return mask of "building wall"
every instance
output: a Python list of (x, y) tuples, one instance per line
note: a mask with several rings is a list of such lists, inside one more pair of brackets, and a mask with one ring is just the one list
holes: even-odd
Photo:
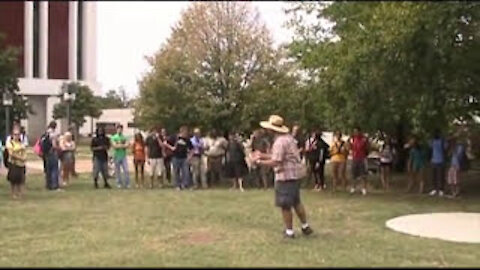
[(68, 79), (69, 63), (69, 44), (68, 40), (69, 28), (69, 15), (68, 11), (69, 7), (69, 2), (55, 1), (57, 2), (49, 2), (49, 25), (48, 36), (49, 34), (48, 43), (48, 79)]
[(23, 50), (22, 50), (24, 42), (24, 2), (20, 1), (2, 1), (0, 5), (0, 32), (4, 38), (2, 44), (6, 47), (12, 46), (20, 49), (18, 58), (18, 62), (20, 74), (20, 76), (23, 76)]
[(133, 109), (128, 108), (126, 109), (108, 109), (102, 110), (102, 115), (97, 119), (93, 119), (89, 117), (84, 118), (86, 121), (83, 126), (79, 130), (79, 134), (83, 136), (89, 136), (95, 132), (97, 125), (106, 124), (115, 124), (120, 123), (123, 127), (123, 132), (127, 137), (132, 138), (137, 131), (140, 131), (136, 128), (132, 127), (134, 117), (133, 114)]
[(29, 103), (32, 107), (34, 114), (29, 114), (28, 117), (27, 125), (25, 126), (31, 145), (36, 141), (45, 130), (47, 125), (47, 96), (30, 96), (28, 99)]

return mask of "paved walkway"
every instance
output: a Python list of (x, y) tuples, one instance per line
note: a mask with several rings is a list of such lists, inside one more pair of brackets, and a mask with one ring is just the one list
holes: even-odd
[[(27, 174), (36, 174), (43, 173), (43, 162), (39, 157), (38, 159), (32, 160), (27, 161), (26, 167), (27, 169)], [(76, 161), (76, 171), (79, 173), (87, 173), (92, 171), (92, 160), (90, 159), (80, 159)], [(128, 159), (130, 172), (134, 172), (133, 160), (130, 156)], [(2, 175), (6, 174), (6, 170), (4, 168), (0, 169), (0, 175)]]
[(388, 220), (385, 225), (391, 229), (399, 232), (427, 238), (434, 238), (448, 241), (468, 243), (480, 243), (480, 213), (473, 213), (453, 212), (451, 213), (442, 213), (420, 214), (403, 216)]

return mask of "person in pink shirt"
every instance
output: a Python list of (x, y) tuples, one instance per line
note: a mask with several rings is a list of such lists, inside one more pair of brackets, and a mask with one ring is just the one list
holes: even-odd
[(355, 193), (356, 187), (356, 183), (361, 179), (363, 183), (363, 187), (361, 191), (364, 196), (367, 192), (367, 158), (369, 145), (368, 138), (361, 132), (359, 127), (354, 127), (353, 134), (349, 141), (351, 151), (352, 155), (352, 167), (351, 165), (353, 182), (350, 191), (351, 194)]

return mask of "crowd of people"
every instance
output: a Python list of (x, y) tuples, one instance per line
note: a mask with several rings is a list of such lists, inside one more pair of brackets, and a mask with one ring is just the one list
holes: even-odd
[[(164, 187), (168, 184), (174, 185), (177, 190), (207, 188), (231, 178), (232, 189), (245, 190), (245, 179), (250, 180), (248, 185), (266, 189), (274, 185), (273, 170), (267, 166), (259, 166), (252, 161), (251, 153), (258, 152), (270, 154), (274, 138), (264, 129), (257, 129), (247, 138), (240, 133), (232, 132), (221, 135), (213, 129), (203, 137), (200, 128), (194, 128), (191, 135), (187, 126), (182, 126), (177, 134), (169, 135), (166, 129), (159, 126), (151, 129), (145, 137), (139, 131), (130, 142), (123, 133), (123, 126), (117, 125), (115, 134), (109, 137), (101, 126), (91, 141), (91, 150), (93, 154), (93, 177), (95, 189), (99, 187), (98, 180), (102, 176), (105, 188), (111, 188), (108, 180), (111, 174), (109, 163), (113, 164), (117, 188), (130, 188), (130, 176), (127, 156), (131, 154), (133, 158), (135, 183), (135, 188), (145, 188)], [(294, 125), (290, 132), (296, 143), (302, 163), (306, 165), (307, 175), (314, 180), (313, 190), (322, 191), (327, 189), (325, 166), (328, 161), (331, 169), (331, 189), (334, 193), (339, 185), (345, 190), (350, 186), (350, 194), (359, 191), (366, 196), (368, 187), (367, 183), (369, 167), (373, 152), (377, 153), (375, 159), (381, 184), (385, 191), (389, 191), (393, 164), (397, 158), (397, 147), (391, 138), (384, 136), (380, 138), (368, 138), (358, 127), (354, 128), (351, 136), (345, 136), (339, 131), (333, 132), (333, 139), (329, 144), (325, 140), (321, 130), (315, 129), (304, 135), (298, 125)], [(418, 193), (424, 193), (428, 159), (431, 164), (432, 189), (428, 194), (443, 196), (448, 183), (450, 196), (458, 196), (461, 171), (467, 170), (466, 143), (457, 136), (443, 138), (438, 130), (430, 142), (422, 144), (414, 137), (402, 147), (408, 150), (407, 169), (408, 173), (407, 192), (411, 192), (418, 184)], [(70, 184), (70, 179), (75, 175), (75, 158), (76, 146), (71, 129), (60, 136), (56, 131), (56, 123), (52, 121), (44, 135), (35, 143), (34, 150), (44, 160), (44, 169), (47, 189), (61, 191)], [(4, 144), (5, 166), (10, 159), (13, 165), (12, 175), (18, 176), (15, 166), (25, 167), (20, 157), (28, 145), (28, 140), (23, 127), (16, 123)], [(20, 192), (12, 187), (12, 196), (20, 197)], [(351, 177), (347, 177), (347, 162), (350, 166)], [(148, 179), (145, 181), (145, 166), (147, 166)]]
[[(123, 133), (123, 126), (117, 125), (115, 134), (107, 136), (103, 127), (99, 127), (91, 141), (94, 187), (99, 189), (98, 180), (102, 176), (105, 188), (111, 188), (109, 181), (109, 162), (113, 160), (117, 189), (130, 189), (128, 156), (132, 154), (135, 171), (135, 188), (162, 188), (168, 184), (174, 185), (177, 190), (208, 188), (221, 183), (226, 179), (231, 179), (232, 189), (245, 190), (244, 180), (248, 177), (259, 188), (275, 187), (275, 203), (281, 210), (286, 229), (285, 236), (293, 238), (292, 219), (292, 208), (302, 222), (302, 232), (308, 235), (314, 232), (307, 223), (305, 211), (300, 199), (300, 182), (309, 176), (313, 178), (315, 191), (327, 190), (325, 167), (329, 161), (331, 170), (331, 191), (336, 192), (338, 184), (347, 192), (347, 163), (350, 164), (351, 173), (350, 194), (358, 191), (366, 196), (368, 187), (369, 158), (376, 160), (382, 186), (385, 191), (389, 191), (393, 164), (397, 159), (397, 146), (390, 137), (370, 138), (356, 126), (350, 136), (345, 136), (339, 131), (334, 132), (332, 141), (327, 144), (320, 129), (313, 129), (304, 137), (299, 126), (294, 124), (291, 131), (285, 126), (280, 116), (272, 115), (268, 120), (260, 123), (261, 128), (253, 132), (248, 139), (239, 132), (231, 132), (221, 135), (213, 129), (204, 136), (199, 128), (194, 128), (191, 135), (187, 126), (181, 126), (177, 134), (169, 135), (166, 129), (159, 126), (152, 128), (145, 137), (138, 132), (130, 142)], [(408, 152), (408, 177), (407, 192), (411, 192), (418, 184), (418, 193), (424, 193), (426, 173), (430, 159), (433, 189), (428, 194), (432, 196), (445, 196), (446, 182), (450, 188), (450, 196), (459, 196), (460, 173), (469, 167), (465, 141), (457, 134), (445, 139), (437, 129), (431, 141), (422, 144), (415, 136), (401, 147)], [(34, 152), (43, 159), (46, 189), (61, 191), (70, 184), (71, 177), (76, 175), (75, 170), (76, 143), (70, 130), (62, 135), (56, 132), (56, 122), (52, 121), (43, 135), (38, 139), (33, 148)], [(8, 170), (7, 179), (10, 183), (13, 199), (21, 198), (24, 191), (28, 140), (24, 130), (17, 122), (6, 140), (2, 157)], [(145, 165), (147, 165), (149, 179), (145, 180)], [(110, 149), (114, 155), (109, 157)], [(372, 158), (372, 153), (378, 154)]]

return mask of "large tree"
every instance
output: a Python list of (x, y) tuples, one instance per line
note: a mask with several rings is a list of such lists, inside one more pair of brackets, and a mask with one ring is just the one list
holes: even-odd
[(273, 49), (269, 31), (260, 20), (258, 11), (252, 8), (251, 4), (246, 2), (229, 2), (197, 2), (192, 4), (183, 12), (180, 21), (173, 27), (171, 36), (154, 57), (149, 58), (152, 69), (140, 83), (140, 96), (136, 104), (136, 117), (142, 126), (146, 126), (160, 123), (174, 130), (181, 124), (200, 125), (207, 127), (215, 127), (222, 130), (239, 129), (249, 129), (257, 125), (256, 121), (281, 108), (289, 112), (288, 106), (281, 107), (280, 103), (287, 103), (292, 90), (296, 84), (296, 77), (291, 71), (291, 63), (283, 61), (285, 56)]
[(426, 134), (438, 127), (448, 127), (456, 120), (468, 120), (480, 110), (478, 101), (480, 80), (478, 61), (480, 57), (479, 43), (480, 23), (480, 4), (472, 2), (438, 4), (427, 2), (372, 2), (366, 3), (344, 2), (332, 3), (295, 3), (289, 11), (291, 18), (290, 24), (296, 32), (296, 41), (290, 45), (291, 55), (297, 58), (303, 68), (316, 76), (315, 84), (327, 109), (323, 113), (332, 127), (348, 129), (357, 124), (372, 132), (379, 129), (394, 134), (410, 129), (420, 134)]
[(3, 94), (6, 92), (11, 93), (13, 97), (13, 107), (11, 108), (10, 127), (11, 127), (14, 120), (26, 119), (27, 113), (29, 109), (25, 100), (19, 95), (18, 78), (19, 74), (18, 65), (18, 55), (19, 51), (17, 48), (9, 47), (5, 47), (3, 43), (3, 37), (0, 32), (0, 106), (0, 134), (4, 136), (5, 124), (5, 106), (3, 106)]

